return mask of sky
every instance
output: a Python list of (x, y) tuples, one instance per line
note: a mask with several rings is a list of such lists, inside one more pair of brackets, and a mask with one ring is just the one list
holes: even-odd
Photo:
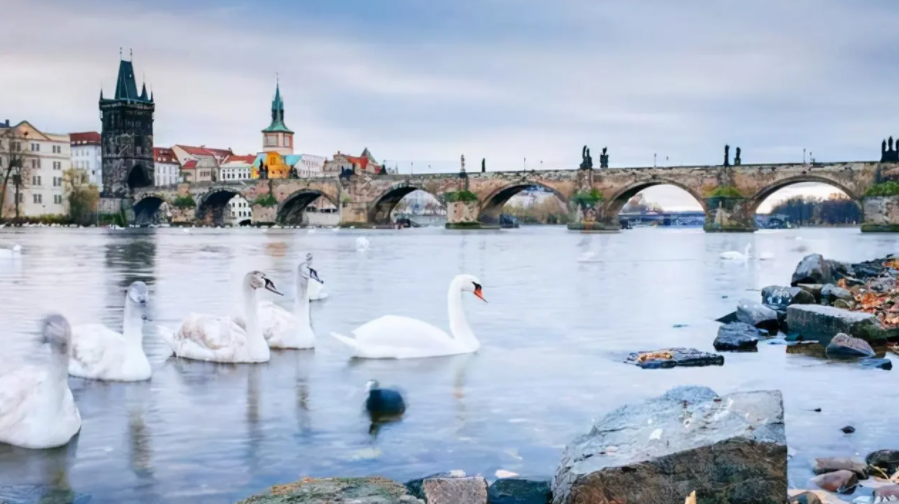
[[(261, 129), (267, 127), (277, 74), (298, 152), (329, 156), (338, 151), (358, 154), (367, 146), (375, 157), (404, 172), (456, 172), (462, 153), (473, 167), (486, 157), (488, 170), (576, 168), (583, 144), (590, 146), (597, 164), (601, 147), (609, 147), (610, 167), (721, 164), (724, 144), (741, 147), (743, 163), (800, 162), (805, 148), (819, 161), (878, 160), (882, 138), (899, 134), (899, 2), (888, 0), (753, 0), (718, 2), (703, 0), (378, 0), (135, 1), (129, 0), (0, 0), (4, 38), (22, 42), (0, 44), (0, 119), (28, 120), (40, 129), (58, 133), (99, 130), (98, 92), (113, 93), (120, 49), (156, 96), (155, 145), (208, 145), (251, 154), (261, 149)], [(647, 190), (646, 197), (668, 208), (699, 208), (688, 194), (667, 185)], [(778, 200), (790, 191), (825, 196), (835, 190), (827, 186), (797, 184), (768, 200)]]

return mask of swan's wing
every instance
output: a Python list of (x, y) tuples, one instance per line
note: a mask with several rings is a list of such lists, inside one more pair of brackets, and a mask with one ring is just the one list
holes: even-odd
[(375, 347), (422, 348), (430, 345), (445, 344), (452, 341), (451, 335), (440, 329), (423, 321), (403, 316), (386, 315), (365, 324), (352, 331), (358, 343), (367, 347)]
[(270, 301), (263, 301), (259, 303), (258, 316), (261, 329), (266, 340), (270, 340), (274, 337), (292, 333), (296, 330), (297, 324), (296, 317), (290, 312)]
[(46, 374), (37, 368), (29, 366), (15, 369), (0, 376), (0, 435), (27, 419), (28, 413), (27, 407), (28, 399), (46, 378)]
[(246, 340), (246, 333), (242, 327), (229, 317), (218, 317), (210, 315), (192, 313), (185, 318), (179, 330), (172, 337), (173, 349), (177, 355), (209, 360), (217, 358), (228, 358), (222, 353), (233, 354), (240, 347), (244, 347)]
[(312, 278), (308, 285), (307, 290), (308, 296), (310, 300), (315, 300), (322, 299), (328, 295), (322, 292), (323, 290), (323, 284), (319, 282)]
[(101, 324), (85, 324), (72, 327), (72, 336), (69, 354), (69, 366), (71, 371), (82, 372), (96, 371), (106, 360), (110, 359), (109, 355), (115, 353), (123, 342), (123, 336)]

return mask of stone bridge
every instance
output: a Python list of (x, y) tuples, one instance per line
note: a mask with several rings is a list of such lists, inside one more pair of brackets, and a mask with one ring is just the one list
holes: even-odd
[[(879, 181), (899, 178), (899, 163), (848, 162), (836, 163), (600, 169), (371, 176), (357, 173), (347, 179), (329, 178), (283, 179), (186, 184), (165, 188), (146, 188), (135, 191), (133, 205), (135, 220), (142, 222), (157, 212), (163, 202), (169, 203), (173, 223), (222, 225), (227, 202), (238, 193), (251, 204), (254, 224), (301, 224), (304, 207), (322, 196), (339, 208), (341, 226), (373, 227), (390, 226), (390, 213), (403, 197), (416, 190), (428, 192), (447, 205), (448, 227), (472, 228), (495, 227), (503, 205), (519, 191), (536, 186), (550, 190), (569, 208), (573, 221), (568, 228), (599, 231), (619, 229), (617, 214), (630, 198), (648, 187), (667, 184), (679, 187), (694, 197), (706, 213), (706, 231), (751, 231), (755, 229), (754, 215), (760, 204), (775, 191), (793, 184), (815, 182), (832, 185), (862, 206), (866, 191)], [(899, 204), (870, 205), (865, 201), (865, 222), (881, 231), (886, 226), (899, 225), (899, 216), (867, 215), (875, 213), (899, 213)]]

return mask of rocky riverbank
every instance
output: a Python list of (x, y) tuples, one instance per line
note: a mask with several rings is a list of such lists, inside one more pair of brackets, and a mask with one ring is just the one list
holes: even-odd
[[(401, 483), (378, 477), (309, 479), (275, 487), (240, 504), (403, 504), (608, 504), (624, 502), (662, 504), (770, 504), (873, 503), (899, 501), (899, 449), (884, 449), (868, 454), (866, 458), (816, 458), (812, 478), (805, 489), (788, 489), (787, 476), (788, 453), (782, 395), (778, 390), (739, 392), (721, 396), (708, 387), (675, 387), (660, 397), (622, 406), (606, 415), (566, 446), (553, 478), (525, 479), (498, 471), (495, 481), (455, 471)], [(814, 254), (802, 258), (788, 284), (764, 287), (759, 301), (740, 299), (735, 311), (718, 320), (722, 323), (713, 344), (716, 352), (758, 352), (760, 344), (780, 344), (790, 353), (884, 370), (892, 369), (892, 361), (885, 356), (899, 338), (899, 258), (886, 258), (854, 264), (842, 263)], [(685, 347), (630, 353), (625, 362), (647, 369), (667, 369), (679, 366), (724, 365), (724, 356)], [(842, 431), (850, 436), (855, 429), (847, 424)]]

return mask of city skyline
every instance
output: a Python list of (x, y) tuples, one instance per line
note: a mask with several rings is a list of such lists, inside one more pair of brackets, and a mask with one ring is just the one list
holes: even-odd
[[(31, 41), (0, 51), (7, 72), (0, 80), (0, 96), (16, 96), (1, 106), (4, 118), (28, 120), (49, 132), (99, 130), (96, 102), (101, 87), (111, 93), (120, 46), (127, 60), (132, 49), (139, 83), (146, 81), (158, 104), (155, 126), (156, 145), (188, 144), (230, 148), (239, 153), (260, 151), (259, 131), (266, 126), (277, 72), (298, 151), (326, 155), (369, 148), (404, 172), (445, 171), (456, 170), (460, 153), (474, 163), (486, 157), (489, 170), (531, 168), (576, 167), (583, 143), (596, 152), (608, 145), (611, 166), (652, 166), (654, 153), (661, 164), (721, 164), (724, 143), (742, 148), (744, 163), (801, 161), (804, 147), (820, 161), (877, 159), (882, 138), (899, 134), (899, 123), (891, 118), (899, 100), (889, 84), (898, 72), (889, 61), (899, 9), (883, 5), (799, 1), (784, 5), (764, 0), (713, 10), (696, 1), (672, 5), (657, 1), (591, 3), (571, 0), (549, 8), (526, 0), (513, 9), (500, 0), (430, 4), (424, 7), (398, 1), (371, 6), (356, 2), (271, 2), (215, 4), (201, 1), (187, 8), (166, 2), (114, 2), (91, 0), (76, 5), (41, 0), (9, 8), (10, 36)], [(648, 189), (648, 197), (667, 207), (693, 207), (696, 203), (673, 187)], [(33, 37), (27, 21), (39, 15), (56, 28)], [(786, 189), (825, 196), (834, 189), (810, 184)], [(275, 14), (287, 30), (269, 30), (262, 21)]]

